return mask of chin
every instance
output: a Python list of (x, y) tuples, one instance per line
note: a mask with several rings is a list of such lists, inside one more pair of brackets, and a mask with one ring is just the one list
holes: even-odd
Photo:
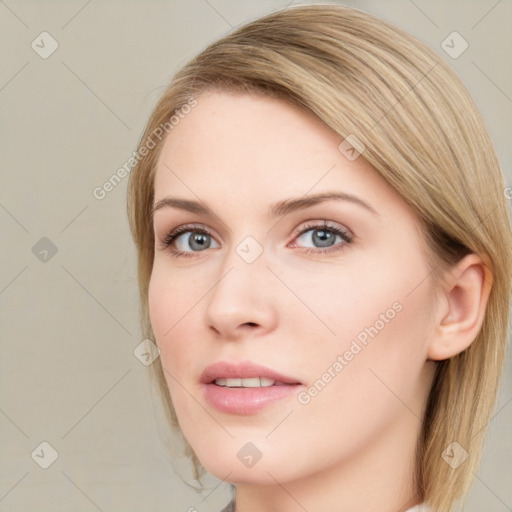
[(229, 483), (236, 484), (261, 485), (275, 485), (277, 481), (286, 483), (290, 478), (280, 472), (281, 468), (277, 468), (273, 466), (245, 468), (238, 467), (228, 464), (220, 464), (216, 463), (208, 471), (216, 477)]
[(236, 442), (236, 446), (228, 447), (221, 453), (199, 453), (198, 456), (201, 463), (206, 470), (216, 477), (227, 482), (234, 484), (275, 485), (276, 481), (284, 483), (301, 477), (300, 468), (296, 463), (291, 467), (285, 462), (293, 459), (293, 455), (273, 451), (271, 456), (262, 455), (257, 461), (255, 456), (252, 460), (244, 455), (251, 452), (251, 447), (246, 447), (243, 452)]

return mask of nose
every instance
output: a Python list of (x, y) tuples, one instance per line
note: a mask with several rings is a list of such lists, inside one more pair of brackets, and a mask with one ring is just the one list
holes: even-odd
[(277, 322), (276, 278), (268, 268), (264, 251), (254, 262), (248, 263), (233, 249), (225, 260), (218, 278), (211, 291), (206, 297), (205, 321), (209, 329), (215, 332), (216, 336), (224, 340), (238, 340), (248, 335), (262, 335), (275, 329)]

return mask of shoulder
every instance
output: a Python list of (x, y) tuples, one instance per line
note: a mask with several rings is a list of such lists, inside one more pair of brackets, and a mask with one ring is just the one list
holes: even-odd
[[(224, 508), (219, 512), (235, 512), (235, 501), (234, 499), (230, 501), (225, 508)], [(415, 510), (414, 512), (416, 512)]]

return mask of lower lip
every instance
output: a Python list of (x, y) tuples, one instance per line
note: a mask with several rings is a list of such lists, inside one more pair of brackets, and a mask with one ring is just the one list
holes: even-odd
[(241, 388), (243, 387), (231, 388), (210, 383), (205, 385), (205, 396), (208, 403), (220, 411), (231, 414), (253, 414), (273, 403), (296, 394), (303, 386), (299, 384), (283, 385), (277, 385), (254, 388)]

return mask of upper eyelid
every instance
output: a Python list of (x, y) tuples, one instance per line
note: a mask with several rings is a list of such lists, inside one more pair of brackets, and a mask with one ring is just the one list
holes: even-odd
[[(297, 228), (294, 228), (293, 232), (294, 238), (308, 231), (318, 229), (324, 227), (328, 229), (336, 228), (342, 230), (345, 234), (352, 239), (354, 238), (352, 231), (343, 224), (325, 219), (320, 220), (311, 220), (300, 223)], [(184, 234), (196, 231), (203, 231), (214, 238), (215, 235), (210, 228), (201, 223), (186, 223), (164, 233), (163, 238), (164, 240), (174, 233), (173, 243), (179, 236), (185, 235)]]

